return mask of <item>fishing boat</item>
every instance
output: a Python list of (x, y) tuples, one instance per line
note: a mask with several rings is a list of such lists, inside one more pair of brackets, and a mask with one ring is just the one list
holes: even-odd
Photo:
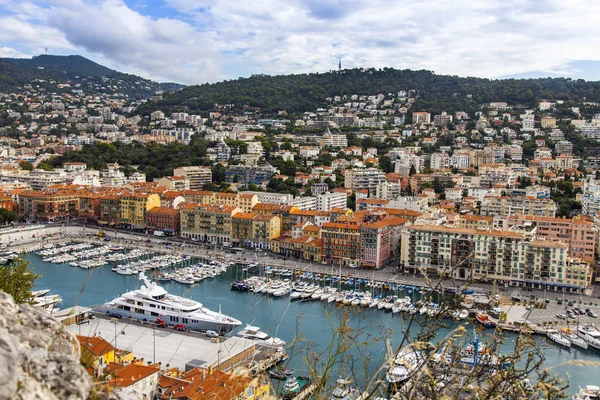
[(469, 314), (468, 310), (464, 310), (464, 309), (458, 314), (459, 319), (463, 320), (467, 318), (468, 318)]
[(553, 342), (559, 345), (568, 348), (572, 347), (571, 346), (571, 341), (559, 333), (558, 331), (554, 330), (549, 330), (547, 333), (547, 337)]
[(478, 322), (485, 328), (495, 328), (496, 326), (496, 322), (495, 322), (491, 319), (487, 313), (477, 313), (475, 317)]

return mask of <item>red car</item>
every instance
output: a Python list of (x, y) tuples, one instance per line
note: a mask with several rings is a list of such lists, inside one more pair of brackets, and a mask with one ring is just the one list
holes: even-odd
[(185, 331), (186, 330), (185, 325), (181, 324), (176, 324), (174, 327), (174, 329), (181, 331)]

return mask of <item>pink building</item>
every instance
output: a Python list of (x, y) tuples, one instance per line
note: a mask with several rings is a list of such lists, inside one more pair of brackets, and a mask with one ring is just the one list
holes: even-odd
[(597, 232), (590, 217), (584, 216), (576, 216), (572, 219), (543, 217), (520, 215), (512, 215), (507, 218), (507, 227), (529, 223), (537, 227), (536, 234), (538, 238), (542, 239), (559, 241), (568, 243), (569, 247), (569, 256), (581, 258), (593, 263), (596, 249)]

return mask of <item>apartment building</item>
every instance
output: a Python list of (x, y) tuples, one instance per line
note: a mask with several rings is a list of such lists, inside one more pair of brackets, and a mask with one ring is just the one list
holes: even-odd
[(376, 194), (377, 186), (386, 180), (385, 175), (383, 171), (375, 168), (365, 168), (363, 169), (351, 169), (345, 171), (345, 178), (344, 187), (349, 188), (355, 191), (362, 189), (370, 190), (368, 191)]
[(346, 222), (346, 223), (330, 222), (324, 224), (321, 230), (322, 244), (322, 259), (329, 264), (348, 266), (352, 265), (357, 266), (361, 256), (361, 249), (362, 243), (360, 239), (360, 225), (357, 223)]
[(450, 156), (446, 153), (432, 153), (431, 156), (430, 165), (432, 170), (435, 170), (446, 169), (450, 168), (451, 162)]
[(572, 277), (581, 274), (570, 273), (571, 278), (567, 279), (567, 270), (569, 265), (580, 265), (579, 261), (569, 261), (568, 244), (546, 240), (537, 240), (531, 234), (515, 231), (469, 229), (443, 226), (423, 226), (410, 226), (403, 231), (401, 242), (401, 262), (410, 269), (422, 268), (431, 273), (444, 274), (460, 280), (476, 279), (506, 285), (540, 288), (548, 286), (555, 290), (564, 287), (568, 290), (577, 290), (580, 286), (587, 287), (591, 281), (584, 282)]
[(559, 155), (566, 155), (571, 156), (573, 153), (573, 144), (570, 142), (566, 140), (562, 140), (555, 143), (555, 152)]
[(413, 121), (413, 124), (430, 124), (431, 122), (431, 114), (428, 112), (413, 112), (412, 117)]
[(176, 175), (169, 177), (165, 177), (158, 180), (158, 185), (163, 187), (168, 190), (178, 191), (182, 191), (190, 189), (190, 182), (185, 176), (181, 175)]
[(155, 207), (160, 207), (160, 198), (158, 194), (138, 193), (132, 193), (130, 194), (122, 195), (120, 199), (121, 220), (121, 224), (126, 225), (133, 229), (141, 229), (146, 227), (146, 219), (147, 211)]
[(257, 202), (261, 203), (278, 204), (285, 204), (292, 200), (295, 197), (291, 194), (283, 193), (251, 191), (241, 191), (240, 194), (246, 194), (253, 195), (257, 197)]
[(470, 158), (471, 166), (476, 167), (486, 164), (495, 164), (495, 155), (494, 150), (488, 149), (486, 150), (475, 150), (471, 151), (471, 156)]
[(557, 206), (553, 200), (549, 199), (526, 196), (496, 196), (486, 195), (481, 203), (481, 215), (503, 217), (507, 217), (511, 215), (520, 214), (547, 217), (555, 217)]
[(581, 215), (573, 217), (572, 219), (560, 218), (553, 218), (525, 215), (512, 215), (507, 217), (507, 228), (515, 226), (532, 228), (535, 227), (535, 234), (537, 238), (548, 240), (566, 242), (569, 246), (569, 253), (572, 257), (576, 257), (592, 263), (594, 262), (598, 232), (591, 217)]
[(471, 156), (469, 152), (467, 151), (457, 151), (451, 156), (450, 163), (451, 166), (460, 169), (468, 169), (470, 166), (470, 160)]
[(147, 211), (146, 219), (148, 227), (156, 230), (160, 230), (164, 232), (168, 235), (178, 235), (180, 228), (180, 210), (172, 208), (160, 207), (155, 207)]
[(28, 190), (20, 193), (18, 200), (20, 217), (32, 221), (36, 220), (38, 221), (51, 222), (66, 221), (78, 217), (79, 209), (79, 198), (76, 193), (69, 191), (50, 191)]
[(360, 236), (362, 251), (360, 261), (362, 267), (376, 269), (380, 269), (386, 266), (393, 255), (395, 255), (399, 248), (400, 227), (404, 225), (408, 220), (400, 218), (385, 218), (378, 221), (364, 223), (360, 228)]
[(268, 204), (258, 203), (253, 207), (252, 212), (262, 215), (271, 216), (269, 215), (274, 215), (279, 217), (281, 221), (281, 233), (291, 231), (292, 225), (292, 221), (291, 216), (294, 211), (299, 211), (298, 207), (291, 205), (287, 204), (283, 205), (275, 204)]
[(228, 183), (239, 183), (244, 185), (248, 185), (251, 182), (257, 185), (260, 185), (270, 180), (275, 175), (279, 173), (277, 169), (269, 165), (263, 166), (230, 165), (229, 165), (225, 172), (225, 178)]
[(270, 249), (270, 244), (273, 239), (279, 237), (281, 232), (281, 220), (278, 216), (272, 215), (262, 215), (254, 213), (249, 213), (241, 212), (233, 215), (232, 220), (232, 242), (240, 246), (264, 249)]
[(320, 148), (328, 147), (335, 148), (344, 148), (348, 146), (347, 136), (344, 134), (333, 134), (329, 131), (328, 127), (326, 131), (319, 141)]
[(100, 221), (113, 225), (121, 223), (121, 195), (115, 194), (101, 194), (100, 199)]
[(347, 195), (344, 193), (325, 193), (316, 195), (316, 209), (324, 211), (330, 211), (335, 208), (347, 208)]
[(206, 242), (217, 243), (231, 242), (232, 222), (233, 215), (242, 211), (238, 207), (230, 206), (223, 206), (210, 204), (186, 203), (180, 209), (180, 216), (181, 228), (180, 226), (181, 237), (186, 238), (195, 239)]
[(188, 189), (195, 190), (201, 190), (204, 185), (212, 182), (212, 172), (210, 167), (194, 166), (187, 166), (174, 169), (173, 175), (178, 177), (182, 177), (188, 182), (186, 187), (182, 189), (171, 187), (167, 187), (168, 189), (175, 190), (184, 190)]

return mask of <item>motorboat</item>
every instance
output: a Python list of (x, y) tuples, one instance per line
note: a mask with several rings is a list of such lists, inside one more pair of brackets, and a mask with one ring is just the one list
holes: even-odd
[(155, 322), (159, 319), (168, 325), (182, 325), (187, 329), (201, 331), (212, 330), (222, 335), (227, 334), (242, 324), (239, 320), (221, 313), (212, 311), (196, 301), (183, 297), (170, 294), (165, 289), (154, 282), (150, 282), (142, 271), (138, 277), (144, 284), (138, 289), (130, 291), (102, 306), (96, 307), (96, 311), (105, 313), (110, 316), (130, 318), (143, 321)]
[(477, 313), (475, 317), (478, 322), (485, 328), (495, 328), (496, 326), (496, 322), (495, 322), (491, 319), (487, 313)]
[(588, 350), (588, 344), (583, 338), (579, 337), (576, 333), (571, 330), (567, 328), (563, 328), (561, 331), (562, 336), (563, 336), (570, 341), (572, 346), (575, 346), (584, 349)]
[(260, 330), (260, 328), (255, 326), (247, 325), (243, 330), (239, 332), (236, 336), (247, 339), (255, 340), (265, 345), (275, 347), (280, 347), (285, 345), (285, 341), (282, 340), (276, 337), (271, 337), (266, 333)]
[(580, 392), (572, 396), (572, 400), (600, 400), (600, 386), (594, 385), (587, 385), (582, 388), (580, 386)]
[(290, 400), (296, 397), (308, 387), (310, 383), (310, 379), (307, 377), (291, 377), (291, 376), (287, 378), (284, 387), (281, 392), (281, 398), (284, 400)]
[(585, 340), (589, 347), (596, 348), (594, 349), (600, 350), (600, 332), (594, 325), (588, 324), (583, 324), (578, 326), (578, 336)]
[(390, 368), (386, 374), (386, 380), (392, 385), (398, 387), (405, 382), (422, 366), (425, 361), (425, 354), (421, 351), (417, 350), (410, 346), (407, 346), (398, 352)]
[(367, 398), (361, 393), (360, 389), (351, 386), (351, 381), (343, 379), (339, 379), (332, 393), (331, 400), (361, 400)]
[(469, 314), (468, 310), (462, 309), (458, 315), (458, 318), (461, 320), (468, 318)]

